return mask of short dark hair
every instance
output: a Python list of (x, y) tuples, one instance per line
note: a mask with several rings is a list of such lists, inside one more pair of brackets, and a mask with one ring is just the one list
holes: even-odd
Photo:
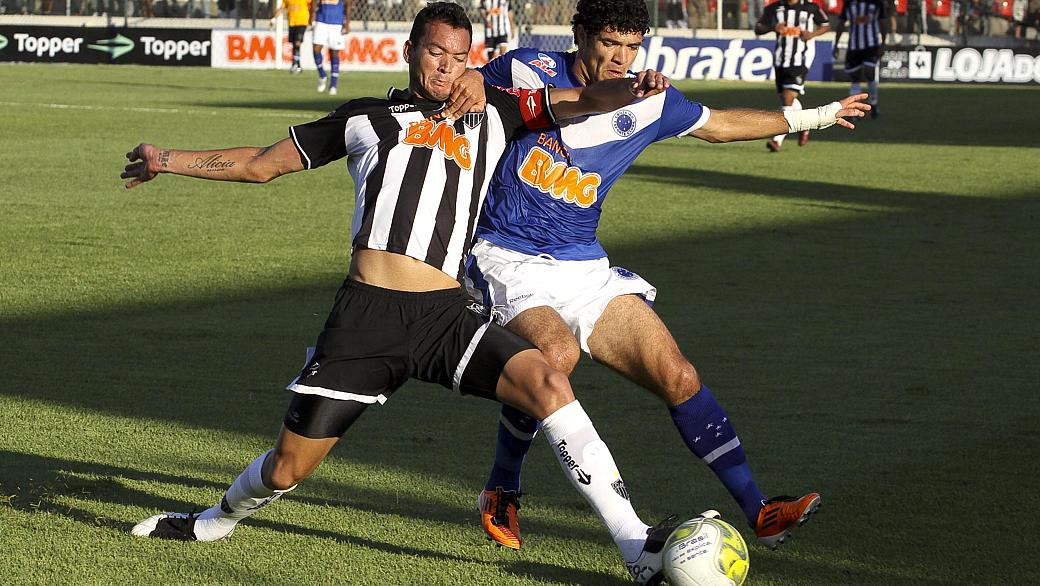
[(605, 30), (610, 29), (620, 33), (630, 33), (647, 34), (650, 29), (650, 17), (644, 0), (578, 0), (572, 22), (572, 30), (576, 31), (576, 26), (581, 25), (587, 35), (594, 36)]
[(432, 2), (418, 12), (414, 20), (409, 39), (412, 45), (416, 45), (426, 32), (428, 25), (435, 22), (441, 22), (457, 29), (465, 29), (472, 40), (472, 26), (464, 9), (459, 5), (452, 2)]

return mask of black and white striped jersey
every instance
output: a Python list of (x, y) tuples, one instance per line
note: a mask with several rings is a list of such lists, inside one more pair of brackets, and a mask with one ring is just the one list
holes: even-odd
[(494, 37), (507, 37), (511, 36), (511, 25), (509, 19), (509, 0), (481, 0), (480, 5), (480, 9), (485, 17), (485, 37), (489, 38)]
[(848, 31), (849, 35), (848, 50), (860, 50), (874, 48), (880, 46), (884, 40), (881, 35), (880, 24), (886, 16), (886, 6), (884, 0), (846, 0), (843, 8), (841, 17), (849, 26)]
[(352, 229), (352, 248), (383, 250), (413, 257), (458, 278), (472, 242), (475, 221), (482, 206), (489, 183), (508, 140), (524, 129), (542, 129), (555, 123), (548, 101), (548, 89), (528, 90), (505, 90), (486, 86), (487, 107), (484, 113), (470, 113), (453, 122), (431, 118), (444, 106), (424, 99), (409, 91), (391, 89), (387, 99), (365, 98), (350, 101), (321, 119), (290, 128), (290, 133), (306, 169), (313, 169), (346, 157), (348, 170), (354, 181), (356, 198)]
[(812, 56), (807, 54), (810, 44), (801, 39), (801, 32), (813, 32), (818, 28), (828, 24), (828, 19), (818, 5), (809, 0), (801, 0), (792, 5), (787, 0), (781, 0), (766, 7), (760, 20), (774, 30), (777, 25), (782, 23), (784, 27), (777, 37), (777, 42), (774, 54), (774, 66), (778, 68), (808, 67)]

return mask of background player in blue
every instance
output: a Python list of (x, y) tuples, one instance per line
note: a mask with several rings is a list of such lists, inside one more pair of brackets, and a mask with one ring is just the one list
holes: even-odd
[[(330, 95), (336, 95), (339, 73), (339, 52), (345, 48), (345, 35), (349, 33), (350, 11), (350, 0), (313, 0), (311, 11), (312, 39), (314, 60), (319, 77), (317, 91), (321, 94), (328, 87)], [(327, 76), (323, 64), (323, 54), (325, 45), (329, 47), (329, 55), (331, 75)]]
[[(767, 499), (757, 487), (731, 422), (649, 304), (657, 292), (646, 280), (620, 267), (611, 268), (595, 233), (607, 191), (647, 145), (666, 138), (689, 135), (711, 142), (751, 140), (838, 124), (853, 128), (843, 117), (859, 117), (868, 109), (861, 94), (817, 108), (782, 113), (741, 109), (711, 111), (673, 89), (612, 112), (573, 120), (557, 129), (525, 134), (509, 146), (492, 181), (477, 233), (478, 239), (467, 265), (467, 281), (494, 309), (499, 321), (537, 345), (558, 370), (571, 373), (582, 351), (663, 399), (684, 442), (696, 456), (706, 462), (736, 500), (761, 541), (773, 548), (819, 507), (819, 494)], [(518, 48), (491, 62), (480, 71), (492, 85), (527, 87), (572, 87), (627, 75), (650, 23), (643, 0), (579, 0), (572, 23), (578, 51), (569, 54)], [(485, 532), (501, 544), (518, 550), (521, 545), (517, 516), (521, 465), (539, 426), (535, 420), (514, 409), (502, 410), (494, 467), (478, 502)]]

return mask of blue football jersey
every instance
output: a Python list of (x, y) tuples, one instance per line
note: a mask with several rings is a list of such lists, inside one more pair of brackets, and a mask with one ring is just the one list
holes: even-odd
[[(546, 254), (561, 260), (588, 260), (607, 256), (596, 236), (603, 203), (610, 188), (645, 148), (653, 142), (686, 134), (707, 122), (710, 112), (708, 108), (689, 100), (678, 90), (670, 87), (666, 92), (637, 102), (616, 111), (564, 121), (557, 127), (542, 131), (524, 133), (510, 142), (491, 181), (476, 235), (497, 245), (531, 255)], [(582, 87), (570, 72), (576, 54), (525, 49), (517, 49), (491, 61), (479, 70), (489, 84), (505, 87), (535, 88), (550, 85), (557, 87)]]
[(344, 20), (344, 0), (318, 0), (315, 20), (322, 23), (343, 25)]

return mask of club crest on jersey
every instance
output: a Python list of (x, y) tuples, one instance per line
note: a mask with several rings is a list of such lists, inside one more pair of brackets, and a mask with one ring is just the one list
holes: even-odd
[(622, 137), (627, 137), (632, 135), (636, 129), (636, 118), (632, 111), (627, 110), (621, 110), (615, 113), (612, 119), (612, 125), (615, 132)]
[(464, 170), (470, 170), (472, 166), (469, 140), (463, 135), (458, 135), (453, 126), (444, 121), (436, 122), (426, 119), (410, 123), (402, 143), (410, 145), (434, 149), (442, 151), (446, 159), (453, 160)]
[(542, 71), (551, 77), (555, 77), (557, 74), (555, 70), (557, 64), (555, 60), (546, 54), (542, 53), (538, 53), (537, 58), (529, 62), (530, 65)]
[(533, 147), (517, 171), (519, 179), (523, 182), (554, 198), (586, 208), (592, 206), (598, 199), (597, 189), (601, 182), (601, 176), (597, 173), (584, 173), (580, 168), (569, 166), (562, 162), (556, 161), (550, 153), (538, 147)]
[(639, 278), (639, 276), (633, 272), (627, 269), (620, 267), (614, 266), (616, 267), (612, 267), (612, 271), (619, 277), (623, 279), (630, 280), (634, 280)]

